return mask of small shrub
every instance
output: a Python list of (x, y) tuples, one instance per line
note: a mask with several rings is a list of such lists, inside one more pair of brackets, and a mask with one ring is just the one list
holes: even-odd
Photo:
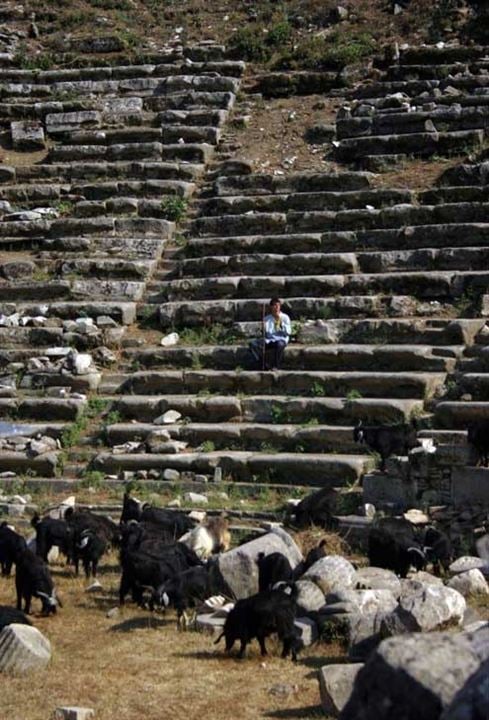
[(215, 451), (216, 449), (215, 443), (211, 440), (205, 440), (200, 446), (200, 451), (206, 453), (210, 453)]
[(161, 201), (161, 208), (164, 218), (170, 221), (179, 222), (185, 215), (187, 208), (187, 201), (183, 198), (170, 196)]
[(245, 27), (237, 30), (229, 39), (229, 46), (233, 56), (243, 60), (257, 62), (266, 62), (270, 57), (270, 51), (265, 42), (265, 38), (260, 28), (254, 27)]
[(321, 397), (325, 395), (325, 387), (319, 382), (316, 381), (312, 384), (311, 389), (311, 393), (312, 395), (317, 397)]
[(356, 389), (352, 389), (347, 392), (346, 397), (347, 400), (350, 401), (357, 399), (359, 399), (363, 397), (361, 393), (357, 390)]
[(290, 40), (292, 32), (291, 26), (287, 20), (284, 20), (272, 26), (266, 38), (267, 45), (275, 47), (279, 47), (285, 44)]

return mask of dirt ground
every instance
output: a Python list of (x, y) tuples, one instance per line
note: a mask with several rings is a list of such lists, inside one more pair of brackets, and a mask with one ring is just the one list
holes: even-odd
[[(317, 645), (301, 653), (297, 664), (279, 657), (280, 649), (273, 640), (268, 642), (270, 656), (261, 658), (257, 644), (252, 643), (244, 660), (225, 656), (223, 644), (215, 646), (211, 636), (195, 632), (177, 632), (174, 614), (153, 615), (130, 604), (116, 617), (108, 618), (106, 612), (117, 604), (118, 575), (115, 555), (103, 569), (99, 578), (104, 590), (93, 593), (86, 593), (87, 581), (74, 576), (62, 566), (53, 566), (53, 577), (64, 605), (57, 615), (46, 618), (39, 616), (40, 602), (34, 599), (32, 622), (52, 643), (53, 659), (47, 669), (26, 677), (3, 677), (0, 704), (1, 716), (10, 720), (48, 720), (55, 708), (64, 704), (95, 708), (97, 720), (159, 720), (163, 717), (184, 720), (205, 717), (215, 720), (270, 718), (325, 718), (319, 706), (318, 668), (334, 659), (340, 649), (332, 645)], [(13, 604), (15, 600), (14, 579), (0, 578), (0, 604)], [(285, 694), (280, 693), (279, 685), (289, 686)]]

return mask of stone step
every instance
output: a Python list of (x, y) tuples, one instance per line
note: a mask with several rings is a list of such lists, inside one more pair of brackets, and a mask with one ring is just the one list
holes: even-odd
[(444, 45), (442, 48), (435, 45), (428, 45), (424, 46), (411, 47), (401, 50), (400, 57), (403, 64), (427, 64), (431, 65), (461, 62), (473, 62), (487, 55), (489, 51), (484, 46), (472, 45)]
[(489, 126), (489, 105), (462, 107), (448, 106), (442, 106), (434, 111), (389, 113), (385, 112), (378, 112), (372, 116), (351, 117), (343, 120), (339, 119), (336, 124), (336, 132), (338, 140), (376, 136), (394, 136), (415, 133), (452, 132), (483, 129)]
[[(365, 448), (353, 441), (353, 427), (322, 425), (301, 426), (282, 424), (243, 423), (188, 423), (184, 425), (167, 425), (164, 429), (168, 431), (173, 439), (188, 443), (190, 447), (196, 448), (204, 443), (213, 443), (216, 449), (264, 450), (264, 446), (272, 446), (275, 450), (299, 452), (299, 447), (305, 452), (331, 452), (338, 449), (342, 452), (362, 454)], [(155, 425), (147, 423), (119, 423), (106, 426), (104, 436), (108, 444), (112, 446), (135, 440), (144, 441), (155, 431)]]
[(445, 373), (411, 372), (342, 371), (278, 370), (271, 372), (250, 371), (208, 370), (165, 370), (136, 372), (125, 376), (106, 374), (99, 392), (142, 394), (147, 395), (152, 393), (195, 394), (206, 392), (220, 394), (246, 394), (275, 395), (284, 393), (288, 395), (338, 397), (347, 397), (351, 391), (361, 396), (376, 397), (421, 398), (427, 399), (433, 396), (444, 383)]
[(481, 292), (487, 285), (489, 278), (489, 271), (405, 271), (401, 268), (398, 272), (359, 273), (350, 275), (334, 274), (328, 275), (268, 276), (234, 276), (190, 278), (160, 282), (158, 286), (159, 294), (155, 297), (150, 297), (151, 301), (170, 302), (187, 299), (202, 300), (221, 298), (226, 299), (240, 298), (244, 299), (259, 298), (267, 294), (286, 297), (320, 297), (333, 296), (338, 294), (349, 295), (388, 294), (396, 292), (415, 298), (445, 300), (449, 302), (468, 292)]
[[(155, 197), (160, 198), (167, 195), (188, 198), (195, 192), (196, 183), (177, 180), (152, 179), (148, 180), (132, 180), (108, 182), (77, 183), (71, 186), (71, 192), (76, 195), (81, 195), (86, 200), (109, 200), (120, 197), (142, 197), (146, 198)], [(0, 185), (0, 198), (3, 189)]]
[[(60, 218), (51, 222), (50, 233), (51, 238), (66, 236), (76, 236), (92, 234), (105, 234), (124, 233), (134, 235), (139, 234), (157, 235), (167, 239), (173, 234), (175, 227), (174, 223), (159, 218), (117, 217), (100, 216), (92, 218)], [(0, 232), (2, 227), (0, 222)]]
[(0, 400), (0, 416), (4, 418), (7, 417), (15, 417), (15, 420), (32, 420), (44, 422), (49, 421), (74, 421), (79, 417), (86, 403), (82, 400), (57, 398), (35, 398), (27, 397), (23, 399), (5, 400)]
[(426, 266), (433, 270), (475, 270), (489, 265), (489, 249), (476, 247), (456, 248), (446, 247), (424, 249), (374, 252), (340, 253), (293, 253), (286, 255), (275, 254), (221, 255), (208, 256), (180, 261), (175, 269), (179, 277), (189, 278), (216, 275), (224, 275), (229, 276), (246, 274), (248, 276), (261, 275), (265, 266), (271, 274), (290, 275), (306, 275), (319, 272), (326, 274), (344, 273), (351, 274), (360, 272), (369, 273), (404, 271), (415, 271)]
[(483, 401), (443, 401), (437, 404), (435, 411), (435, 423), (436, 427), (447, 428), (455, 428), (466, 429), (469, 423), (476, 421), (489, 419), (489, 402)]
[(486, 245), (489, 241), (489, 223), (453, 223), (434, 225), (407, 225), (397, 229), (357, 230), (320, 232), (312, 233), (294, 233), (270, 235), (258, 235), (193, 237), (188, 240), (184, 249), (186, 258), (194, 258), (209, 255), (237, 255), (245, 252), (282, 254), (332, 252), (343, 253), (376, 250), (398, 250), (401, 244), (404, 249), (466, 246), (469, 237), (471, 246)]
[(81, 277), (85, 276), (93, 280), (96, 278), (112, 280), (117, 279), (140, 280), (144, 279), (155, 270), (158, 260), (158, 256), (153, 260), (146, 260), (118, 259), (98, 257), (91, 259), (73, 258), (56, 261), (47, 266), (47, 269), (57, 273), (60, 278), (75, 276)]
[(412, 204), (403, 204), (380, 208), (351, 209), (340, 211), (310, 211), (300, 212), (292, 210), (285, 213), (255, 213), (218, 216), (200, 217), (192, 222), (187, 233), (191, 236), (211, 236), (260, 235), (294, 233), (320, 233), (328, 231), (350, 231), (405, 228), (405, 226), (450, 224), (457, 223), (486, 223), (488, 215), (488, 203), (459, 203), (417, 206)]
[(401, 63), (387, 67), (386, 76), (387, 80), (405, 80), (428, 79), (446, 79), (451, 75), (456, 75), (460, 73), (467, 74), (469, 71), (469, 66), (467, 62), (458, 62), (450, 64), (443, 63), (435, 64), (418, 64), (410, 63), (405, 65)]
[(484, 140), (484, 130), (461, 130), (451, 132), (419, 133), (367, 136), (341, 140), (339, 145), (336, 149), (336, 157), (341, 161), (349, 162), (360, 159), (365, 156), (384, 155), (396, 153), (411, 154), (416, 156), (427, 157), (436, 154), (444, 156), (466, 151), (468, 146), (481, 147)]
[(230, 110), (233, 106), (235, 102), (236, 96), (234, 92), (215, 91), (201, 91), (191, 90), (189, 91), (181, 91), (177, 93), (158, 95), (150, 95), (143, 98), (143, 108), (148, 111), (155, 112), (160, 112), (168, 110), (202, 110), (210, 108), (225, 110)]
[(241, 61), (224, 60), (220, 61), (171, 63), (165, 62), (162, 57), (159, 64), (151, 63), (136, 65), (106, 66), (93, 67), (61, 68), (46, 70), (24, 70), (16, 68), (0, 69), (0, 82), (36, 83), (41, 84), (61, 82), (74, 82), (116, 79), (135, 79), (153, 76), (158, 78), (172, 75), (188, 75), (204, 73), (208, 74), (213, 73), (223, 74), (228, 77), (240, 77), (244, 72), (245, 64)]
[(67, 162), (101, 161), (105, 160), (108, 162), (130, 160), (176, 161), (205, 164), (209, 162), (212, 156), (213, 147), (205, 143), (195, 144), (164, 144), (160, 142), (150, 142), (146, 143), (125, 143), (110, 145), (59, 145), (52, 148), (49, 152), (49, 160), (55, 164)]
[(211, 126), (215, 128), (223, 126), (227, 120), (228, 112), (224, 110), (214, 109), (207, 109), (184, 109), (180, 110), (174, 109), (170, 109), (159, 112), (155, 115), (154, 122), (157, 125), (167, 125), (173, 127), (185, 126), (192, 127)]
[[(46, 301), (42, 305), (23, 302), (12, 304), (8, 302), (0, 305), (0, 312), (10, 314), (15, 310), (22, 315), (35, 316), (41, 315), (51, 318), (59, 318), (63, 320), (71, 320), (81, 317), (89, 317), (95, 320), (101, 316), (109, 316), (117, 323), (124, 325), (129, 325), (135, 322), (136, 314), (136, 306), (135, 302), (119, 301), (87, 300), (60, 302), (52, 302), (50, 298)], [(35, 330), (51, 332), (55, 333), (55, 328), (30, 328), (31, 333)], [(35, 345), (40, 343), (37, 338), (31, 343)], [(20, 331), (19, 327), (13, 330)]]
[(359, 268), (355, 253), (324, 254), (320, 253), (293, 253), (286, 255), (261, 253), (257, 254), (218, 255), (204, 256), (197, 259), (186, 259), (178, 262), (176, 272), (180, 278), (200, 277), (210, 275), (262, 275), (264, 266), (273, 274), (290, 275), (310, 274), (314, 272), (322, 272), (326, 274), (358, 272)]
[(262, 173), (257, 173), (237, 175), (224, 175), (217, 178), (212, 185), (212, 194), (220, 197), (240, 195), (259, 195), (300, 193), (351, 192), (369, 189), (372, 176), (370, 173), (341, 171), (343, 172), (313, 173), (298, 173), (280, 176)]
[(61, 438), (64, 430), (68, 428), (68, 423), (44, 422), (26, 424), (15, 422), (6, 422), (2, 421), (0, 425), (0, 437), (5, 438), (17, 436), (28, 437), (34, 437), (39, 434), (51, 437), (56, 439)]
[(116, 455), (101, 453), (93, 460), (93, 467), (97, 470), (111, 474), (121, 471), (130, 471), (171, 468), (181, 472), (190, 471), (201, 473), (212, 473), (217, 466), (221, 467), (225, 476), (242, 481), (250, 481), (254, 476), (259, 480), (266, 477), (268, 482), (312, 484), (320, 483), (322, 487), (331, 487), (347, 485), (358, 481), (364, 471), (372, 464), (372, 460), (367, 456), (332, 454), (300, 454), (290, 453), (276, 454), (223, 451), (207, 453), (188, 453), (177, 455), (142, 454), (126, 455)]
[(227, 92), (235, 94), (239, 88), (239, 79), (232, 77), (204, 75), (194, 75), (190, 73), (183, 75), (171, 75), (159, 77), (135, 77), (124, 79), (78, 80), (48, 82), (45, 78), (44, 82), (33, 83), (29, 82), (4, 82), (0, 87), (0, 95), (2, 99), (19, 97), (33, 99), (43, 99), (68, 93), (80, 96), (89, 95), (113, 95), (128, 96), (135, 95), (140, 97), (158, 95), (170, 95), (193, 90), (200, 92)]
[(28, 457), (25, 453), (13, 452), (3, 450), (0, 454), (0, 472), (12, 472), (19, 474), (29, 473), (47, 477), (54, 477), (57, 473), (57, 467), (59, 460), (59, 453), (55, 452), (51, 452), (33, 457)]
[(454, 187), (443, 187), (423, 192), (418, 195), (418, 199), (421, 204), (433, 205), (462, 202), (462, 203), (473, 202), (477, 202), (487, 203), (489, 199), (489, 185), (485, 187), (464, 186)]
[(214, 216), (236, 215), (250, 213), (266, 213), (313, 210), (326, 211), (338, 211), (353, 208), (364, 208), (367, 204), (377, 208), (404, 203), (409, 204), (413, 202), (413, 193), (408, 190), (374, 190), (368, 190), (313, 192), (302, 192), (286, 194), (262, 195), (238, 195), (212, 198), (195, 204), (200, 214), (207, 217)]
[[(37, 257), (44, 260), (69, 260), (77, 256), (83, 257), (108, 258), (121, 257), (127, 260), (150, 260), (159, 256), (164, 242), (157, 236), (138, 237), (104, 236), (90, 236), (80, 237), (59, 235), (61, 237), (44, 239), (38, 250)], [(165, 257), (170, 254), (170, 250), (166, 250)]]
[(102, 129), (67, 130), (62, 134), (70, 146), (107, 146), (135, 144), (147, 144), (157, 142), (167, 145), (178, 143), (181, 137), (187, 143), (205, 143), (216, 144), (219, 139), (219, 129), (211, 126), (194, 126), (162, 124), (158, 127), (148, 127), (138, 126), (134, 128)]
[[(285, 352), (282, 367), (286, 369), (300, 369), (332, 371), (348, 368), (352, 370), (370, 370), (423, 371), (444, 372), (453, 370), (457, 358), (461, 356), (464, 349), (463, 345), (440, 346), (424, 345), (412, 345), (338, 344), (309, 346), (290, 343)], [(154, 369), (160, 367), (181, 367), (190, 368), (197, 364), (200, 368), (218, 368), (225, 370), (246, 366), (250, 359), (246, 344), (240, 345), (208, 345), (165, 347), (158, 346), (139, 349), (126, 348), (123, 352), (123, 357), (132, 365), (136, 364), (145, 369)]]
[(180, 163), (148, 161), (150, 162), (85, 162), (81, 164), (62, 163), (40, 164), (12, 167), (4, 165), (0, 166), (0, 182), (7, 183), (46, 183), (52, 178), (55, 184), (62, 182), (74, 183), (90, 179), (100, 181), (107, 179), (135, 180), (140, 179), (153, 180), (178, 180), (192, 182), (203, 173), (204, 167), (203, 163)]
[(469, 372), (463, 375), (459, 380), (457, 389), (459, 390), (461, 394), (469, 393), (478, 401), (489, 401), (489, 373)]
[(447, 87), (469, 94), (476, 89), (482, 94), (489, 83), (489, 79), (485, 75), (474, 76), (468, 75), (455, 78), (440, 80), (436, 79), (430, 80), (403, 80), (376, 82), (361, 85), (352, 92), (352, 98), (359, 99), (384, 98), (389, 95), (393, 95), (397, 93), (404, 93), (418, 102), (419, 96), (425, 102), (429, 102), (432, 96), (436, 99), (438, 93), (434, 93), (435, 89), (443, 95), (445, 92), (447, 98), (450, 103), (458, 102), (459, 94), (446, 93)]
[(471, 164), (462, 163), (447, 169), (437, 178), (437, 185), (445, 187), (462, 186), (486, 186), (489, 182), (489, 161), (484, 161)]
[(291, 398), (281, 395), (236, 397), (230, 396), (204, 396), (164, 395), (158, 396), (154, 395), (146, 396), (112, 396), (112, 409), (119, 412), (123, 420), (129, 421), (134, 419), (138, 422), (151, 422), (169, 409), (177, 410), (191, 422), (208, 422), (211, 417), (214, 423), (231, 422), (288, 423), (308, 424), (316, 421), (320, 424), (353, 424), (360, 420), (374, 422), (398, 423), (403, 422), (413, 414), (423, 412), (423, 401), (415, 399), (371, 398), (357, 398), (349, 400), (344, 398), (300, 397)]

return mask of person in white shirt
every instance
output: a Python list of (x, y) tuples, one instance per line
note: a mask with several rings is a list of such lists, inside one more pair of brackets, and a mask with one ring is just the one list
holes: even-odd
[(253, 339), (250, 343), (249, 348), (252, 356), (261, 369), (279, 369), (282, 361), (285, 348), (289, 341), (291, 333), (291, 324), (290, 317), (285, 313), (281, 312), (281, 300), (277, 297), (273, 297), (270, 301), (270, 313), (265, 316), (263, 320), (263, 334), (261, 338)]

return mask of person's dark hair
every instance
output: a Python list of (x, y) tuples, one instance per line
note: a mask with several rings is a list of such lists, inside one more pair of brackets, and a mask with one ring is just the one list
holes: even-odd
[(279, 303), (277, 304), (282, 304), (280, 298), (276, 297), (272, 297), (270, 300), (270, 306), (272, 306), (274, 304)]

